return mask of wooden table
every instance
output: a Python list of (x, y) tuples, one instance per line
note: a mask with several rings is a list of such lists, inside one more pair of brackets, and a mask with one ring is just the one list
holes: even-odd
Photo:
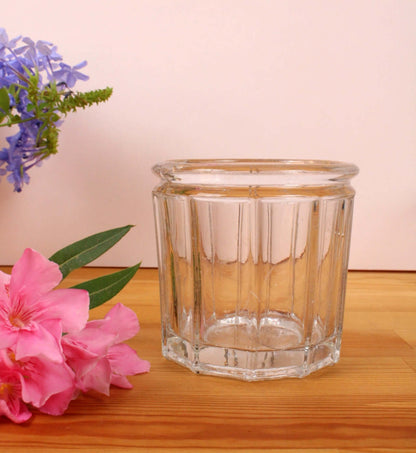
[[(37, 413), (24, 425), (15, 425), (2, 417), (0, 424), (0, 452), (84, 451), (89, 452), (161, 451), (172, 452), (222, 451), (233, 452), (265, 451), (296, 452), (388, 452), (393, 453), (416, 452), (416, 273), (350, 272), (349, 277), (341, 361), (334, 367), (326, 368), (304, 379), (290, 379), (250, 383), (228, 379), (194, 375), (190, 371), (162, 358), (160, 351), (160, 336), (158, 282), (157, 270), (143, 268), (115, 299), (136, 310), (141, 323), (141, 332), (130, 343), (138, 352), (139, 356), (152, 362), (151, 373), (131, 377), (133, 390), (112, 389), (110, 398), (94, 394), (85, 395), (72, 402), (65, 416), (53, 417)], [(87, 268), (74, 272), (65, 280), (70, 285), (104, 274), (110, 269)], [(102, 317), (113, 303), (109, 303), (91, 312), (93, 318)]]

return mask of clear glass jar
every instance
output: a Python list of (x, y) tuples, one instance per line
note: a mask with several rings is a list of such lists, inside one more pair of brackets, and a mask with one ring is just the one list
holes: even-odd
[(355, 165), (340, 162), (309, 160), (177, 160), (157, 164), (152, 169), (162, 180), (153, 192), (159, 266), (163, 355), (199, 373), (238, 378), (249, 381), (285, 377), (301, 377), (339, 361), (354, 193), (349, 180), (359, 172)]

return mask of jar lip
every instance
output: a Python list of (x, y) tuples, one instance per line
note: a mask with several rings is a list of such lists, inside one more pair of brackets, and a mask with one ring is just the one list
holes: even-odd
[(349, 179), (358, 174), (359, 169), (355, 164), (339, 161), (311, 159), (313, 160), (299, 159), (188, 159), (182, 160), (179, 159), (175, 160), (168, 160), (154, 165), (152, 169), (154, 173), (165, 179), (171, 180), (181, 180), (181, 174), (204, 174), (208, 173), (221, 174), (241, 174), (245, 175), (252, 174), (285, 175), (308, 174), (315, 174), (333, 180), (344, 180)]

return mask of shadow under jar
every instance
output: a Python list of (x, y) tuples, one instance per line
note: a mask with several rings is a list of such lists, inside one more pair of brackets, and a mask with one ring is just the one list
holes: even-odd
[(237, 378), (249, 381), (287, 377), (301, 377), (339, 361), (354, 193), (349, 180), (359, 172), (355, 165), (341, 162), (310, 160), (178, 160), (157, 164), (152, 169), (162, 180), (153, 192), (159, 267), (163, 355), (197, 373)]

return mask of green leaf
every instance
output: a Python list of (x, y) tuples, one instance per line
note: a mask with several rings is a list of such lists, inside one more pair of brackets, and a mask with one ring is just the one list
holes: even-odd
[(10, 101), (7, 89), (4, 87), (0, 89), (0, 108), (3, 113), (3, 114), (7, 115), (10, 110)]
[(59, 265), (60, 269), (64, 278), (72, 271), (81, 267), (91, 262), (103, 254), (121, 239), (134, 225), (128, 225), (123, 227), (113, 229), (98, 233), (71, 244), (52, 255), (49, 259)]
[(104, 303), (109, 300), (122, 290), (127, 283), (133, 278), (142, 263), (136, 265), (111, 274), (107, 275), (73, 286), (72, 288), (79, 289), (83, 289), (89, 291), (90, 301), (90, 309), (94, 308)]

